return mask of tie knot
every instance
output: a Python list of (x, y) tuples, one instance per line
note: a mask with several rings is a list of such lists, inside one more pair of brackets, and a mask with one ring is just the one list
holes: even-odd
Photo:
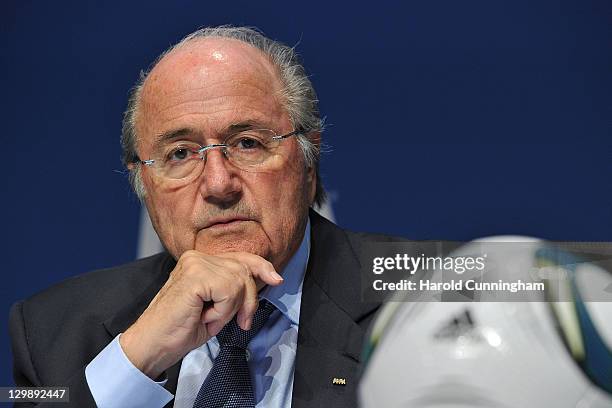
[(217, 336), (220, 346), (231, 346), (246, 349), (249, 343), (266, 322), (275, 308), (273, 304), (264, 299), (261, 299), (257, 310), (254, 315), (251, 328), (250, 330), (246, 331), (240, 328), (236, 321), (236, 316), (221, 330)]

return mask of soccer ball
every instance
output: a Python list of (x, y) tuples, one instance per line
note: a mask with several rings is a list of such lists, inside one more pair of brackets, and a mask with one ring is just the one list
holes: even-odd
[[(550, 296), (535, 295), (526, 302), (439, 302), (429, 301), (405, 302), (406, 295), (397, 295), (381, 309), (371, 329), (364, 353), (364, 368), (359, 388), (359, 400), (361, 408), (428, 407), (612, 407), (612, 303), (589, 301), (598, 297), (592, 293), (612, 292), (612, 274), (595, 262), (583, 262), (567, 252), (557, 249), (551, 244), (531, 239), (522, 239), (523, 244), (518, 247), (498, 246), (488, 253), (489, 260), (508, 269), (536, 265), (559, 268), (571, 273), (571, 286), (563, 296), (557, 291)], [(472, 253), (480, 241), (464, 245), (456, 254)], [(549, 262), (541, 263), (544, 256)]]

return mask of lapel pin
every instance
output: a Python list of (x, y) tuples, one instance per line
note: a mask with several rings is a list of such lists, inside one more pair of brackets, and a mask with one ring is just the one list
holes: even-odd
[(332, 381), (332, 384), (337, 385), (346, 385), (346, 379), (344, 378), (338, 378), (334, 377)]

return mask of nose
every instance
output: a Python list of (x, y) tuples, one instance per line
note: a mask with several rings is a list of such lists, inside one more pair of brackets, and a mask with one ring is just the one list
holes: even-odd
[(204, 199), (212, 204), (226, 207), (232, 205), (240, 197), (241, 189), (241, 184), (221, 148), (214, 148), (205, 152), (204, 164), (204, 168), (200, 185), (201, 193)]

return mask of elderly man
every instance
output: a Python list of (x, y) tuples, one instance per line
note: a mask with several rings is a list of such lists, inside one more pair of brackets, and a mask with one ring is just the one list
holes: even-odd
[(11, 313), (15, 381), (19, 386), (70, 386), (70, 406), (129, 407), (211, 407), (215, 406), (258, 407), (355, 406), (354, 390), (363, 334), (377, 305), (360, 301), (358, 252), (367, 236), (343, 231), (308, 208), (325, 198), (318, 173), (321, 124), (315, 92), (292, 48), (271, 40), (248, 28), (221, 27), (200, 29), (163, 54), (133, 90), (124, 119), (122, 143), (130, 177), (167, 252), (123, 266), (78, 276), (12, 307)]

